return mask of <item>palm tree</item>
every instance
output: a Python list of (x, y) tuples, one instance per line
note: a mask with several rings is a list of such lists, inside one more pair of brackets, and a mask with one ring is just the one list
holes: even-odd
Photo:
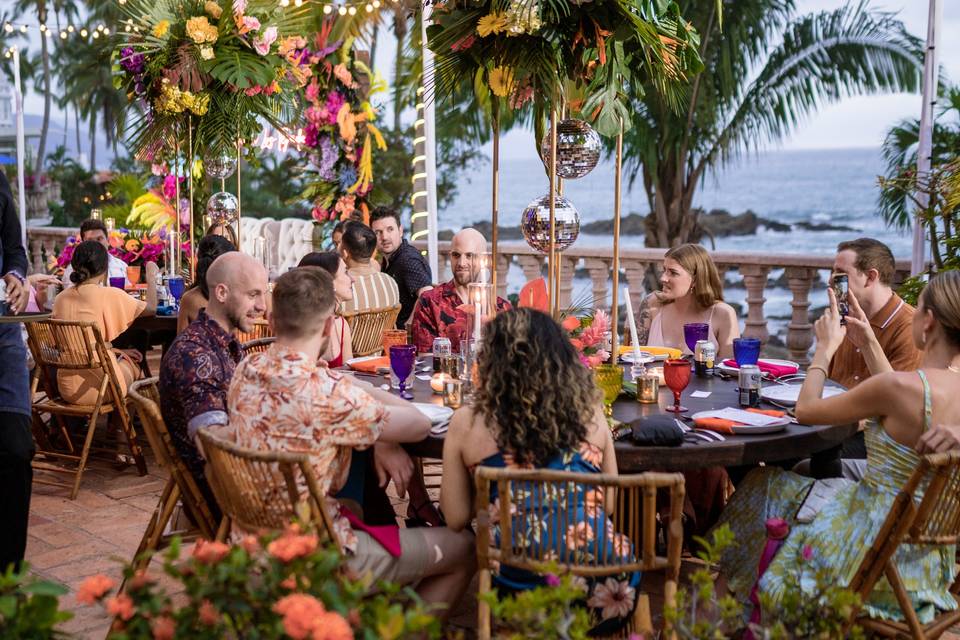
[(849, 96), (918, 89), (922, 64), (922, 46), (892, 14), (870, 9), (864, 1), (835, 10), (796, 17), (794, 0), (740, 0), (722, 3), (722, 28), (717, 0), (678, 0), (680, 12), (701, 34), (701, 56), (706, 69), (693, 79), (686, 102), (678, 112), (662, 101), (652, 87), (632, 98), (634, 110), (633, 127), (624, 136), (624, 158), (631, 188), (638, 177), (642, 180), (651, 211), (647, 220), (646, 246), (675, 246), (697, 236), (698, 215), (691, 202), (706, 173), (717, 169), (740, 154), (781, 139), (823, 105)]
[[(45, 157), (46, 144), (49, 127), (52, 98), (50, 71), (49, 39), (44, 31), (40, 36), (42, 76), (42, 93), (44, 100), (44, 105), (40, 139), (38, 143), (38, 152), (36, 160), (35, 173), (39, 174), (42, 170)], [(17, 0), (14, 6), (14, 14), (19, 17), (35, 13), (39, 23), (46, 26), (48, 18), (48, 11), (47, 0)]]

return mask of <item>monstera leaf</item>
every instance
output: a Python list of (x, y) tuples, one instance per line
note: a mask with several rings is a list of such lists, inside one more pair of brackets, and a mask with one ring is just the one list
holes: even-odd
[(274, 71), (277, 67), (279, 61), (276, 56), (262, 56), (240, 49), (236, 49), (219, 55), (209, 72), (215, 79), (225, 84), (232, 85), (240, 89), (246, 89), (258, 85), (268, 85), (274, 81)]

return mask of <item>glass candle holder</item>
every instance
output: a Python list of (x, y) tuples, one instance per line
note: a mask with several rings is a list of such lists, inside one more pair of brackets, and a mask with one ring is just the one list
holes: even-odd
[(636, 379), (637, 389), (637, 393), (636, 397), (638, 402), (645, 404), (654, 404), (659, 402), (659, 391), (660, 385), (659, 377), (655, 374), (645, 374), (640, 376)]
[(481, 338), (481, 332), (483, 324), (492, 318), (495, 313), (494, 297), (492, 284), (478, 283), (469, 283), (468, 288), (468, 309), (470, 338), (479, 345)]
[(444, 381), (443, 392), (443, 401), (445, 406), (455, 409), (461, 407), (463, 396), (463, 382), (455, 378), (448, 378)]
[(432, 375), (430, 383), (432, 391), (436, 394), (441, 394), (444, 390), (445, 382), (451, 378), (447, 373), (439, 372)]

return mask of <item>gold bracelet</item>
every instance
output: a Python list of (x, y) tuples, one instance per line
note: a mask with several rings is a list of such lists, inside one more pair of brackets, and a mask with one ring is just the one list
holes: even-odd
[(829, 378), (829, 373), (827, 369), (820, 365), (810, 365), (807, 369), (807, 374), (814, 370), (819, 370), (823, 372), (825, 378)]

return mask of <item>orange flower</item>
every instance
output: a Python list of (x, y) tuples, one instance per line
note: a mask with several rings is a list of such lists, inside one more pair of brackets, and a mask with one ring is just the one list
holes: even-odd
[(583, 350), (584, 346), (583, 341), (577, 338), (569, 338), (572, 345), (578, 352)]
[(275, 613), (283, 616), (283, 625), (285, 633), (295, 640), (302, 640), (309, 637), (324, 619), (326, 611), (322, 603), (312, 596), (300, 593), (295, 593), (286, 596), (277, 601), (272, 608)]
[(295, 590), (297, 585), (295, 576), (291, 574), (291, 575), (282, 581), (281, 580), (280, 586), (286, 589), (291, 590)]
[(224, 543), (213, 541), (199, 540), (196, 545), (193, 552), (193, 557), (202, 564), (212, 565), (221, 561), (230, 552), (230, 546)]
[(269, 543), (267, 550), (268, 552), (275, 557), (285, 563), (287, 563), (299, 557), (303, 557), (311, 554), (317, 549), (318, 543), (318, 538), (314, 535), (285, 535)]
[(562, 320), (562, 327), (568, 331), (568, 332), (572, 332), (580, 327), (580, 319), (575, 316), (568, 316)]
[(175, 636), (176, 627), (173, 619), (168, 616), (161, 616), (154, 619), (151, 624), (151, 628), (154, 640), (172, 640)]
[(156, 579), (144, 570), (139, 570), (132, 576), (130, 583), (130, 588), (133, 590), (138, 590), (156, 582)]
[(353, 640), (354, 636), (353, 632), (349, 624), (345, 618), (339, 614), (334, 612), (327, 612), (320, 618), (313, 631), (312, 640)]
[(115, 585), (115, 581), (101, 574), (97, 574), (86, 579), (80, 586), (77, 592), (76, 601), (84, 604), (93, 604), (100, 599)]
[(208, 626), (212, 626), (216, 625), (220, 617), (219, 613), (213, 604), (208, 600), (203, 600), (198, 610), (198, 616), (201, 623)]
[(129, 621), (133, 616), (135, 612), (134, 604), (131, 598), (125, 594), (119, 594), (119, 595), (108, 599), (106, 603), (106, 609), (107, 613), (124, 621)]
[(249, 555), (253, 555), (255, 553), (259, 550), (259, 542), (255, 536), (247, 535), (241, 540), (240, 545)]

